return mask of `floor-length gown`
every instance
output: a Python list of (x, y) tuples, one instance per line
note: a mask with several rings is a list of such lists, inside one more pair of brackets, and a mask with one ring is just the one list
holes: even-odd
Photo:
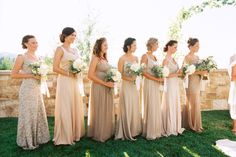
[[(124, 139), (135, 140), (135, 138), (134, 137), (140, 134), (142, 129), (141, 123), (141, 114), (139, 102), (139, 93), (134, 82), (130, 81), (122, 80), (121, 85), (120, 93), (119, 106), (118, 120), (117, 125), (115, 139)], [(125, 61), (123, 68), (123, 75), (130, 77), (130, 76), (127, 71), (126, 65), (130, 62)]]
[[(40, 144), (47, 143), (50, 139), (50, 138), (47, 119), (45, 108), (43, 100), (43, 97), (40, 90), (40, 82), (39, 80), (31, 79), (23, 79), (19, 92), (19, 113), (18, 120), (17, 141), (17, 145), (21, 147), (23, 147), (23, 149), (35, 149)], [(23, 55), (24, 61), (23, 66), (22, 73), (29, 74), (31, 73), (31, 69), (28, 65), (35, 62), (27, 57), (27, 55)]]
[[(181, 108), (180, 101), (179, 82), (179, 78), (177, 77), (172, 77), (170, 78), (166, 78), (164, 85), (164, 90), (162, 100), (162, 115), (163, 131), (162, 133), (164, 136), (175, 135), (181, 134), (184, 130), (185, 129), (181, 127)], [(176, 73), (179, 69), (178, 65), (176, 64), (172, 58), (168, 60), (167, 68), (168, 67), (171, 75), (171, 73)]]
[[(162, 128), (161, 103), (161, 98), (160, 83), (157, 82), (146, 78), (144, 78), (143, 92), (143, 117), (142, 121), (143, 127), (143, 131), (142, 133), (145, 138), (152, 140), (161, 137)], [(151, 68), (158, 63), (155, 61), (147, 55), (147, 63), (146, 67), (147, 69), (147, 73), (154, 76), (155, 75), (151, 72)]]
[[(203, 127), (202, 129), (201, 109), (200, 98), (200, 89), (201, 77), (202, 76), (193, 74), (188, 76), (188, 86), (186, 89), (186, 98), (187, 96), (185, 115), (186, 113), (187, 122), (186, 120), (187, 125), (185, 124), (187, 127), (195, 131), (202, 131)], [(193, 64), (197, 63), (199, 59), (196, 57), (187, 64)]]
[[(92, 82), (90, 94), (89, 108), (88, 121), (88, 136), (93, 138), (95, 140), (102, 142), (104, 142), (114, 135), (115, 121), (113, 98), (113, 89), (96, 83)], [(99, 79), (104, 80), (104, 78), (110, 67), (106, 60), (100, 60), (98, 64), (97, 63), (96, 72), (95, 70), (96, 75)]]
[[(83, 102), (81, 94), (79, 90), (78, 81), (77, 79), (66, 76), (59, 74), (57, 80), (56, 100), (55, 105), (55, 121), (54, 134), (54, 138), (53, 140), (55, 145), (66, 144), (70, 144), (68, 145), (74, 144), (75, 141), (79, 141), (81, 137), (85, 134), (84, 123)], [(70, 71), (69, 70), (71, 64), (70, 62), (77, 59), (79, 56), (78, 52), (74, 49), (70, 51), (70, 52), (62, 47), (61, 47), (63, 51), (63, 56), (61, 60), (60, 67), (66, 71)]]

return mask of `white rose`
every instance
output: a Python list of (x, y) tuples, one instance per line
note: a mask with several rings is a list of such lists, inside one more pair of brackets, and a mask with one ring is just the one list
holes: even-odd
[(39, 70), (39, 74), (42, 75), (47, 75), (47, 74), (49, 70), (48, 66), (45, 64), (41, 64)]
[(83, 62), (79, 59), (76, 59), (73, 63), (73, 67), (78, 70), (81, 69), (82, 63)]
[(135, 63), (136, 64), (132, 64), (130, 68), (131, 70), (137, 72), (140, 68), (139, 64)]
[(186, 73), (186, 74), (190, 75), (194, 73), (196, 71), (196, 67), (193, 65), (191, 65), (187, 68)]

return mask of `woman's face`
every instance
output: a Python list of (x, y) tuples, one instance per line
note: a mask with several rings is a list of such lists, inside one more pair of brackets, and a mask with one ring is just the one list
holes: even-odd
[(169, 47), (170, 52), (173, 54), (177, 51), (177, 44), (175, 43), (174, 45), (170, 46)]
[(136, 41), (135, 41), (130, 45), (129, 49), (132, 53), (136, 51), (137, 46), (136, 45)]
[(194, 52), (198, 52), (199, 48), (199, 42), (195, 43), (195, 45), (191, 46), (190, 45), (190, 50)]
[(159, 46), (157, 42), (153, 44), (151, 48), (153, 52), (157, 50)]
[(37, 38), (30, 38), (27, 43), (25, 43), (26, 46), (28, 50), (35, 51), (36, 51), (38, 47), (38, 43), (36, 39)]
[(71, 44), (72, 43), (75, 41), (77, 35), (76, 32), (73, 32), (72, 34), (66, 37), (65, 38), (65, 42), (67, 42)]
[(108, 47), (107, 41), (104, 41), (101, 46), (101, 50), (103, 53), (107, 53)]

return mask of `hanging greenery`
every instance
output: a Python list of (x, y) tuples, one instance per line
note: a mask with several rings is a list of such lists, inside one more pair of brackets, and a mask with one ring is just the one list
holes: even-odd
[(208, 9), (216, 8), (220, 8), (224, 6), (236, 6), (236, 0), (207, 0), (201, 3), (202, 4), (192, 6), (189, 8), (182, 8), (179, 13), (176, 19), (171, 25), (169, 29), (169, 35), (170, 39), (180, 40), (182, 35), (181, 32), (183, 23), (189, 19), (194, 15), (198, 14)]

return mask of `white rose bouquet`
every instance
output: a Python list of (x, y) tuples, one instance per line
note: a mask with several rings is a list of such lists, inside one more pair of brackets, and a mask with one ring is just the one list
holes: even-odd
[(151, 68), (151, 72), (156, 76), (154, 77), (160, 78), (164, 78), (168, 76), (169, 74), (169, 69), (168, 68), (164, 66), (164, 67), (159, 65), (155, 65)]

